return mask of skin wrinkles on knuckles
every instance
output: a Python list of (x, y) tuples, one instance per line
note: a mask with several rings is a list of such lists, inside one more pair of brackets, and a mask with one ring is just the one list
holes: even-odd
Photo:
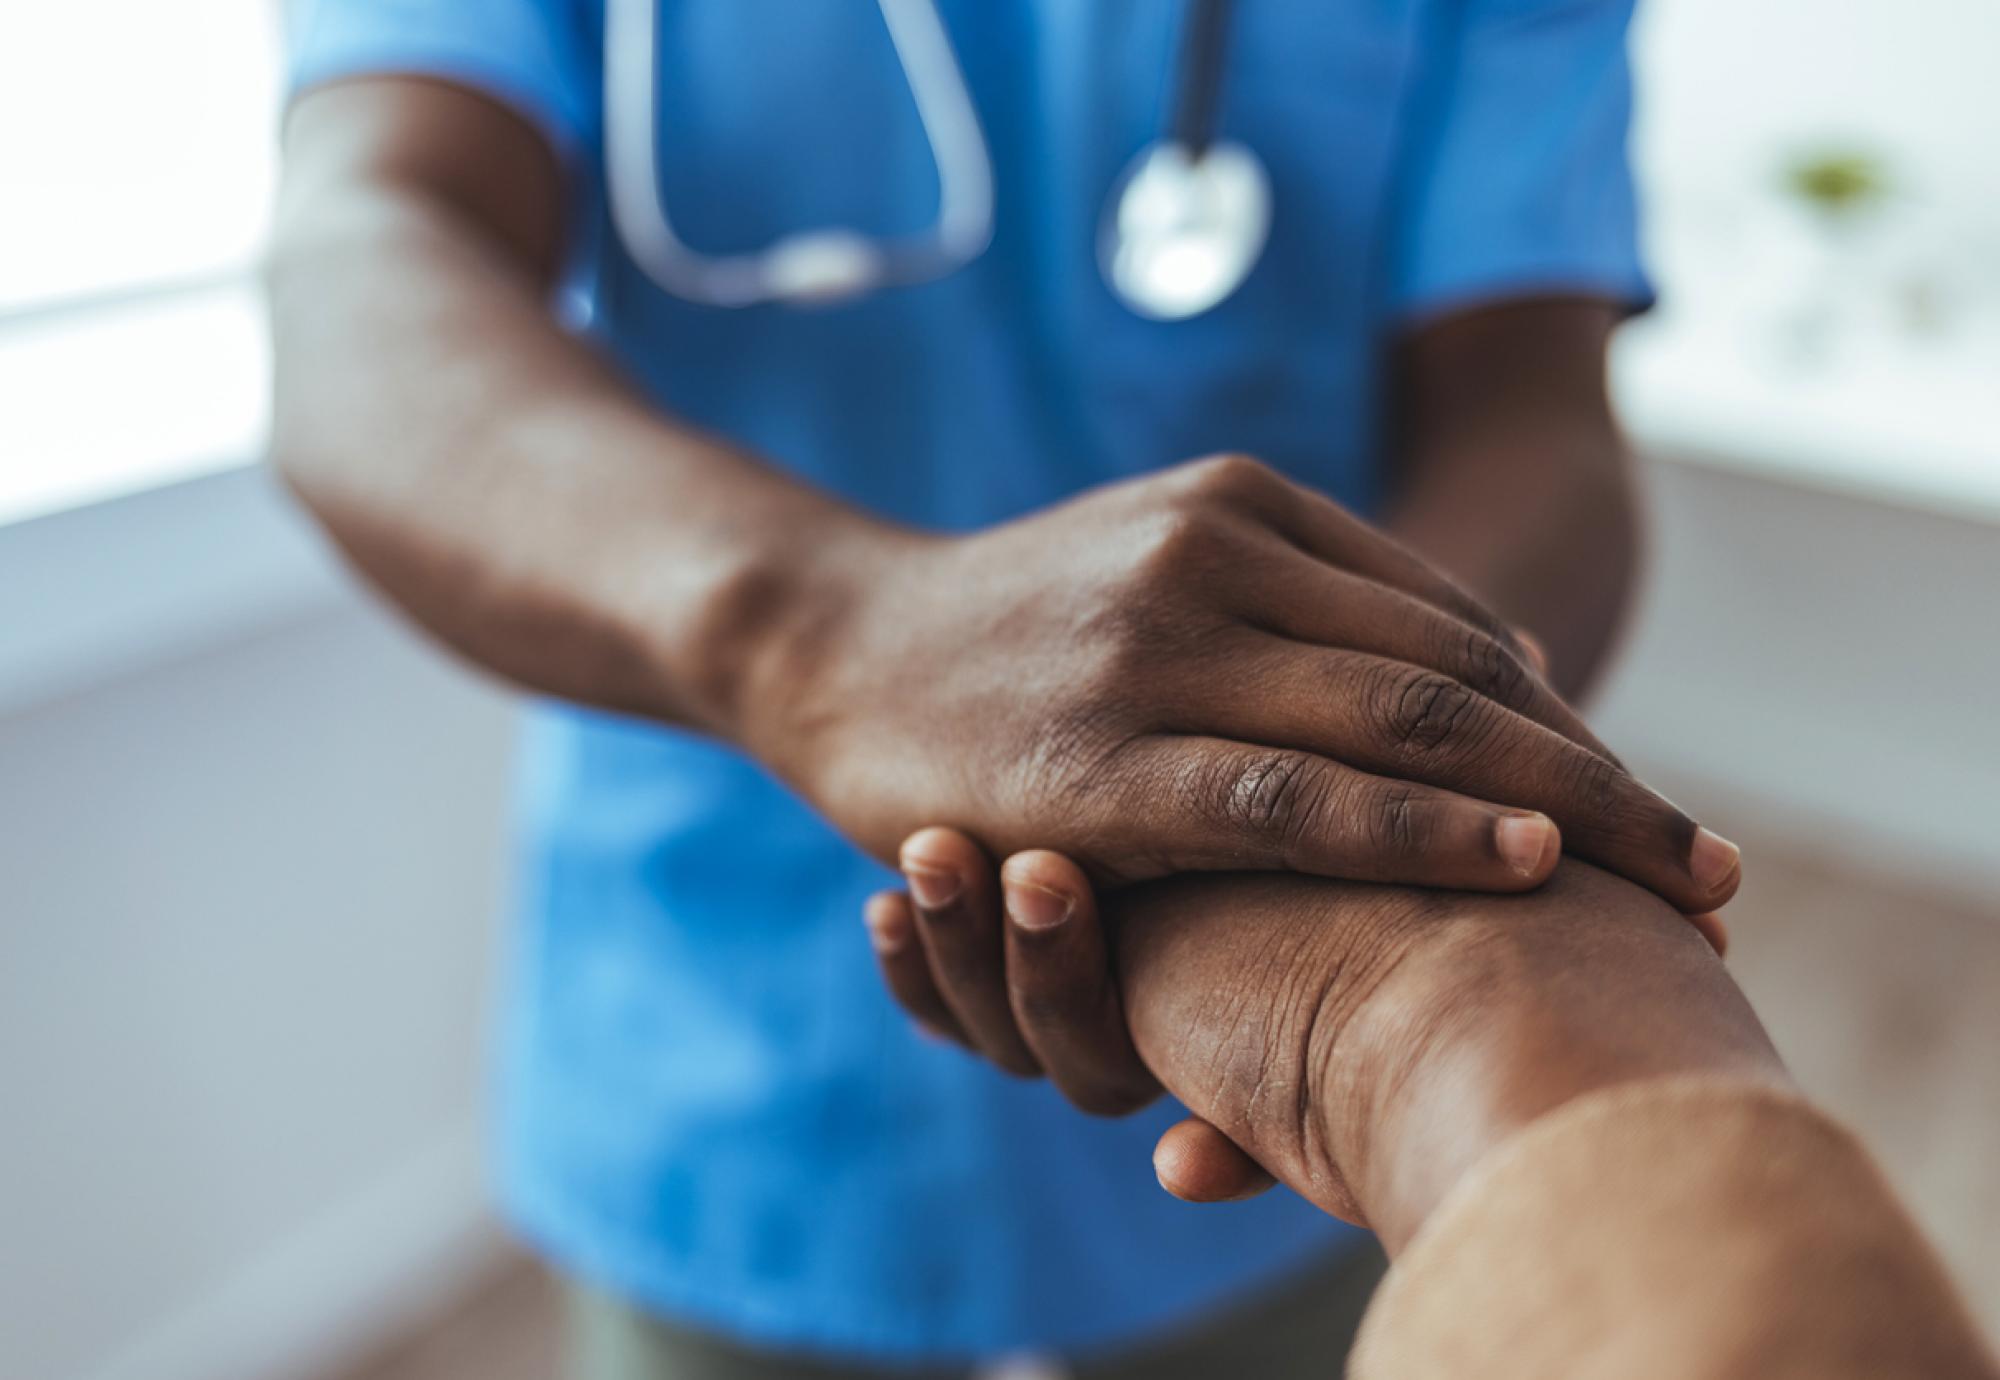
[(1677, 860), (1687, 857), (1697, 826), (1676, 808), (1634, 780), (1622, 768), (1598, 757), (1576, 759), (1571, 786), (1582, 802), (1587, 823), (1583, 832), (1601, 840), (1607, 846), (1659, 851)]
[[(1402, 567), (1409, 588), (1451, 588), (1385, 538), (1351, 569), (1339, 557), (1356, 521), (1252, 459), (1222, 455), (1097, 490), (1060, 507), (964, 538), (919, 537), (898, 548), (912, 563), (887, 591), (837, 599), (834, 621), (854, 645), (824, 683), (797, 692), (794, 722), (812, 726), (786, 777), (873, 853), (884, 857), (908, 831), (953, 818), (998, 852), (1043, 845), (1075, 854), (1090, 876), (1128, 881), (1190, 867), (1303, 866), (1374, 878), (1422, 853), (1439, 825), (1433, 808), (1416, 794), (1368, 796), (1344, 778), (1369, 770), (1449, 789), (1504, 762), (1511, 705), (1532, 705), (1536, 685), (1504, 641), (1463, 619), (1454, 600), (1433, 610), (1446, 628), (1433, 660), (1462, 671), (1491, 695), (1439, 669), (1337, 645), (1272, 636), (1243, 614), (1245, 570), (1298, 559), (1367, 586)], [(1328, 675), (1324, 730), (1346, 750), (1328, 754), (1325, 741), (1289, 742), (1288, 717), (1307, 733), (1317, 712), (1309, 687)], [(1280, 715), (1275, 729), (1260, 728), (1241, 708), (1262, 696)], [(920, 651), (942, 637), (967, 651), (946, 662), (927, 661)], [(1323, 529), (1315, 549), (1303, 552), (1286, 537), (1315, 522)], [(985, 592), (965, 607), (936, 600), (940, 587)], [(1388, 585), (1390, 611), (1419, 596)], [(1081, 850), (1115, 840), (1133, 851)]]
[(1479, 630), (1464, 629), (1459, 663), (1463, 669), (1460, 679), (1495, 702), (1518, 713), (1526, 713), (1534, 703), (1534, 679), (1518, 657), (1489, 635)]
[[(1020, 847), (1056, 847), (1101, 883), (1130, 882), (1193, 868), (1281, 867), (1398, 881), (1442, 845), (1469, 848), (1478, 828), (1436, 788), (1511, 807), (1537, 802), (1465, 783), (1498, 771), (1596, 811), (1578, 837), (1624, 833), (1618, 821), (1639, 819), (1625, 776), (1585, 746), (1562, 754), (1572, 781), (1551, 784), (1514, 756), (1566, 737), (1505, 635), (1462, 612), (1463, 596), (1416, 558), (1383, 541), (1349, 567), (1339, 557), (1356, 521), (1256, 462), (1224, 455), (1096, 491), (1063, 506), (968, 538), (917, 545), (924, 570), (860, 621), (871, 624), (834, 693), (851, 703), (828, 729), (806, 794), (882, 854), (913, 828), (951, 818), (1000, 856)], [(1423, 613), (1419, 643), (1360, 627), (1351, 637), (1370, 649), (1273, 635), (1244, 613), (1246, 572), (1301, 558), (1354, 585), (1364, 621)], [(898, 714), (890, 687), (911, 684), (911, 654), (946, 631), (970, 653), (943, 664), (914, 659), (923, 690), (915, 714)], [(939, 604), (929, 590), (943, 586), (984, 590), (988, 598), (969, 613)], [(1324, 709), (1329, 742), (1312, 733), (1311, 686), (1327, 681)], [(1270, 727), (1241, 712), (1259, 698), (1278, 709)], [(1429, 665), (1398, 659), (1373, 647), (1415, 656), (1430, 643)], [(1296, 545), (1301, 527), (1320, 527), (1310, 547)], [(919, 764), (904, 772), (878, 769), (896, 758)], [(950, 760), (949, 773), (921, 765)]]
[(1227, 779), (1217, 816), (1227, 826), (1254, 840), (1273, 839), (1289, 856), (1324, 811), (1329, 785), (1326, 770), (1306, 754), (1283, 750), (1258, 753)]
[(1430, 852), (1434, 841), (1435, 825), (1433, 813), (1419, 805), (1419, 793), (1415, 788), (1391, 782), (1376, 789), (1366, 807), (1358, 811), (1365, 832), (1375, 852), (1403, 862), (1421, 858)]
[(1416, 755), (1429, 755), (1453, 742), (1455, 735), (1473, 711), (1475, 696), (1470, 689), (1440, 672), (1404, 668), (1389, 673), (1376, 709), (1382, 731), (1397, 747)]

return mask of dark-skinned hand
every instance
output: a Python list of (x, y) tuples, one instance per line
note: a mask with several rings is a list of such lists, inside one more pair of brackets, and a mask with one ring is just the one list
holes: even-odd
[[(940, 822), (967, 832), (1000, 857), (1030, 847), (1061, 851), (1100, 884), (1124, 884), (1192, 870), (1271, 870), (1482, 891), (1521, 891), (1540, 884), (1565, 850), (1627, 877), (1691, 914), (1720, 906), (1738, 883), (1738, 852), (1632, 777), (1536, 673), (1509, 629), (1443, 575), (1328, 498), (1241, 457), (1224, 457), (1122, 482), (1013, 522), (962, 537), (896, 532), (830, 540), (811, 628), (779, 639), (786, 655), (750, 671), (743, 739), (849, 836), (885, 860), (916, 827)], [(910, 872), (920, 903), (934, 912), (970, 902), (937, 877)]]

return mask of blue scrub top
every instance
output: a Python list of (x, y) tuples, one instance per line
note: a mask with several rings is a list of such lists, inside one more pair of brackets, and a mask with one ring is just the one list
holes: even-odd
[[(305, 0), (291, 27), (295, 86), (366, 72), (427, 73), (489, 92), (540, 127), (569, 164), (579, 235), (569, 278), (587, 330), (663, 406), (855, 501), (908, 521), (955, 529), (993, 523), (1099, 483), (1221, 449), (1249, 451), (1367, 511), (1383, 487), (1376, 430), (1385, 337), (1415, 317), (1545, 290), (1643, 300), (1627, 164), (1626, 0), (1239, 0), (1221, 126), (1263, 156), (1274, 184), (1269, 250), (1243, 289), (1213, 313), (1177, 324), (1143, 321), (1119, 306), (1100, 279), (1094, 246), (1108, 187), (1163, 122), (1182, 6), (1159, 0), (949, 0), (941, 6), (994, 157), (998, 220), (990, 251), (954, 277), (826, 310), (697, 308), (662, 294), (632, 264), (606, 226), (599, 173), (601, 0)], [(1181, 1205), (1155, 1186), (1148, 1154), (1172, 1107), (1109, 1123), (915, 1034), (884, 993), (859, 917), (864, 896), (894, 880), (741, 754), (680, 732), (552, 704), (534, 712), (525, 753), (518, 934), (505, 1027), (499, 1158), (504, 1199), (517, 1224), (568, 1269), (670, 1316), (769, 1346), (909, 1361), (1112, 1344), (1185, 1324), (1354, 1237), (1285, 1191), (1225, 1208)], [(924, 229), (935, 212), (936, 171), (882, 21), (868, 0), (662, 0), (659, 165), (675, 227), (698, 250), (745, 252), (798, 229), (838, 223), (885, 235)]]

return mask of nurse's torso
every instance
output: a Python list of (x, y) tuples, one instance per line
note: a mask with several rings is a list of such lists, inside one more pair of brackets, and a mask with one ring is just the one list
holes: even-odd
[[(1117, 1340), (1183, 1315), (1326, 1248), (1341, 1229), (1288, 1195), (1215, 1211), (1175, 1204), (1154, 1185), (1147, 1156), (1167, 1111), (1105, 1124), (913, 1034), (882, 992), (858, 915), (864, 895), (893, 881), (745, 758), (693, 736), (553, 707), (532, 725), (526, 765), (524, 915), (507, 1057), (507, 1194), (525, 1226), (575, 1267), (669, 1311), (775, 1342), (914, 1355)], [(1249, 451), (1365, 510), (1379, 489), (1373, 439), (1384, 252), (1420, 17), (1415, 0), (1236, 5), (1221, 126), (1266, 162), (1274, 191), (1270, 244), (1245, 286), (1215, 311), (1182, 323), (1147, 322), (1120, 305), (1100, 278), (1096, 243), (1107, 197), (1123, 167), (1164, 126), (1182, 7), (1160, 0), (958, 0), (942, 10), (993, 156), (996, 227), (990, 250), (950, 278), (824, 310), (698, 308), (665, 295), (630, 261), (605, 222), (595, 148), (584, 150), (578, 290), (591, 332), (667, 410), (872, 509), (930, 526), (972, 528), (1043, 506), (1085, 487), (1221, 449)], [(665, 204), (682, 239), (703, 253), (747, 253), (798, 230), (838, 225), (881, 236), (923, 232), (935, 214), (938, 175), (877, 9), (865, 0), (664, 0), (661, 17), (659, 156)], [(580, 41), (599, 42), (594, 6)]]

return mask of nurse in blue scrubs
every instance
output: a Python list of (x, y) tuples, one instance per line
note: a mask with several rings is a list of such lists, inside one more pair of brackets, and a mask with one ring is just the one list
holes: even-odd
[[(1618, 0), (1237, 0), (1206, 93), (1187, 98), (1189, 7), (1160, 0), (947, 0), (936, 9), (987, 180), (966, 235), (914, 272), (868, 280), (870, 245), (937, 241), (941, 182), (966, 178), (915, 98), (923, 81), (868, 0), (661, 0), (651, 19), (643, 168), (676, 242), (664, 257), (611, 214), (607, 143), (631, 147), (630, 110), (609, 102), (602, 0), (302, 0), (292, 14), (288, 170), (272, 272), (279, 465), (359, 569), (458, 654), (535, 692), (521, 764), (517, 909), (500, 1054), (497, 1178), (507, 1214), (577, 1291), (591, 1375), (780, 1376), (964, 1367), (1021, 1351), (1073, 1357), (1087, 1375), (1323, 1374), (1377, 1268), (1367, 1236), (1286, 1194), (1200, 1207), (1161, 1192), (1147, 1158), (1175, 1108), (1086, 1116), (994, 1010), (950, 1012), (975, 1053), (913, 1031), (885, 990), (859, 916), (917, 826), (954, 824), (992, 852), (1058, 847), (1106, 887), (1197, 867), (1261, 867), (1500, 890), (1535, 885), (1564, 845), (1701, 911), (1733, 885), (1733, 851), (1613, 769), (1560, 701), (1597, 666), (1629, 588), (1634, 517), (1624, 455), (1603, 398), (1604, 341), (1645, 300), (1627, 161), (1626, 5)], [(1202, 139), (1254, 154), (1267, 215), (1238, 281), (1186, 311), (1120, 287), (1105, 237), (1136, 159), (1185, 114), (1206, 101)], [(732, 300), (709, 268), (832, 227), (777, 278)], [(907, 880), (940, 924), (955, 887), (918, 870)], [(1093, 1111), (1130, 1111), (1144, 1088), (1112, 1090)], [(1527, 679), (1518, 628), (1546, 649)]]

